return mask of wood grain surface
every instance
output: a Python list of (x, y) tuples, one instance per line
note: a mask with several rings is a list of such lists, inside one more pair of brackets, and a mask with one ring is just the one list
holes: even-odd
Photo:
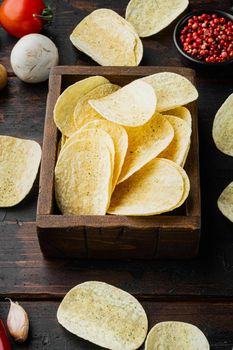
[[(214, 301), (202, 302), (174, 302), (160, 301), (156, 302), (142, 301), (142, 304), (147, 314), (149, 323), (149, 330), (155, 324), (162, 321), (167, 321), (171, 320), (191, 323), (201, 328), (207, 337), (211, 346), (211, 350), (232, 350), (233, 344), (233, 302), (218, 302)], [(14, 350), (27, 350), (31, 349), (50, 350), (75, 350), (79, 349), (86, 350), (94, 350), (103, 349), (77, 337), (70, 333), (60, 326), (56, 320), (56, 314), (59, 303), (54, 301), (46, 302), (32, 302), (22, 302), (22, 305), (31, 316), (30, 321), (30, 332), (28, 341), (24, 344), (14, 344)], [(9, 306), (9, 302), (2, 302), (0, 305), (1, 314), (4, 319), (6, 317)], [(143, 350), (143, 345), (140, 349)]]
[[(73, 259), (63, 260), (43, 259), (39, 249), (35, 228), (36, 208), (38, 192), (38, 178), (28, 198), (14, 208), (0, 209), (0, 295), (2, 300), (7, 296), (22, 300), (30, 315), (32, 327), (29, 341), (24, 345), (14, 345), (13, 349), (74, 350), (95, 349), (95, 347), (76, 338), (62, 329), (57, 323), (55, 317), (58, 304), (64, 294), (77, 283), (92, 279), (106, 281), (122, 288), (135, 295), (141, 300), (148, 314), (151, 326), (157, 321), (176, 319), (188, 321), (197, 325), (205, 332), (209, 339), (213, 350), (233, 350), (233, 226), (217, 209), (216, 200), (223, 189), (233, 178), (233, 159), (219, 152), (214, 145), (211, 134), (214, 115), (227, 96), (233, 92), (233, 67), (223, 70), (197, 70), (197, 84), (200, 95), (199, 104), (200, 163), (201, 173), (202, 215), (202, 237), (199, 257), (191, 261), (167, 261), (145, 262), (139, 260), (123, 262), (115, 261), (78, 261)], [(11, 37), (0, 28), (0, 62), (6, 65), (10, 76), (8, 87), (0, 93), (0, 134), (30, 138), (42, 143), (46, 99), (48, 90), (47, 83), (32, 85), (23, 84), (12, 73), (9, 57), (11, 50), (17, 40)], [(73, 47), (68, 38), (75, 25), (94, 9), (102, 7), (112, 8), (122, 15), (128, 0), (55, 0), (50, 2), (55, 11), (55, 18), (52, 26), (44, 31), (57, 44), (60, 54), (60, 63), (64, 65), (96, 65), (93, 61)], [(182, 61), (173, 44), (172, 35), (177, 20), (157, 35), (143, 40), (145, 54), (141, 65), (182, 66), (188, 64)], [(233, 4), (231, 0), (191, 0), (189, 10), (204, 8), (221, 9), (229, 10)], [(0, 316), (5, 322), (7, 309), (7, 303), (3, 301), (0, 305)]]

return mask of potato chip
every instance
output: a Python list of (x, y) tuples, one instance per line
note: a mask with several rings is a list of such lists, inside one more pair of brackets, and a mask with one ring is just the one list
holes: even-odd
[(181, 75), (175, 73), (169, 72), (163, 72), (161, 73), (157, 73), (153, 75), (148, 76), (142, 79), (144, 81), (148, 83), (153, 87), (157, 97), (157, 111), (161, 112), (165, 111), (190, 103), (198, 98), (198, 93), (196, 89), (192, 83), (188, 79)]
[(105, 78), (101, 76), (94, 76), (80, 81), (70, 86), (61, 94), (56, 103), (54, 110), (54, 121), (57, 127), (64, 135), (68, 137), (72, 135), (76, 130), (74, 124), (74, 120), (73, 115), (75, 107), (79, 99), (90, 91), (98, 86), (108, 83), (109, 81)]
[(111, 156), (107, 144), (97, 137), (92, 136), (92, 138), (82, 139), (72, 143), (68, 147), (65, 146), (58, 159), (55, 169), (55, 193), (58, 206), (62, 213), (68, 215), (105, 215), (109, 204), (112, 187), (112, 173)]
[(184, 192), (184, 180), (179, 170), (178, 170), (172, 165), (160, 158), (156, 158), (148, 163), (142, 168), (126, 180), (118, 185), (113, 193), (108, 211), (109, 214), (120, 215), (143, 216), (160, 214), (174, 209), (181, 200)]
[(233, 221), (233, 182), (231, 182), (224, 190), (221, 194), (219, 198), (218, 197), (218, 202), (217, 202), (219, 210), (221, 211), (224, 216), (228, 218), (232, 223)]
[(178, 117), (186, 121), (191, 128), (192, 128), (192, 119), (190, 111), (186, 107), (182, 106), (172, 109), (165, 112), (164, 113), (164, 114)]
[(209, 344), (207, 339), (200, 329), (193, 325), (187, 323), (175, 321), (170, 321), (166, 322), (162, 322), (157, 324), (152, 328), (147, 336), (145, 346), (145, 350), (201, 350), (209, 350), (210, 348)]
[(176, 208), (180, 207), (185, 201), (187, 198), (189, 194), (190, 190), (190, 183), (189, 178), (187, 174), (183, 168), (176, 163), (167, 159), (163, 159), (163, 160), (168, 162), (168, 164), (169, 164), (177, 169), (180, 173), (183, 179), (184, 183), (184, 189), (183, 194), (179, 202), (177, 203)]
[(128, 146), (128, 137), (127, 133), (123, 127), (119, 125), (106, 120), (98, 120), (85, 124), (81, 130), (90, 129), (99, 129), (103, 130), (108, 133), (111, 137), (113, 141), (115, 149), (115, 158), (113, 176), (113, 186), (112, 190), (114, 190), (124, 162)]
[(10, 207), (16, 205), (24, 199), (31, 189), (36, 178), (41, 158), (41, 146), (35, 141), (16, 138), (8, 136), (0, 136), (0, 207)]
[(188, 0), (148, 0), (144, 1), (140, 0), (131, 0), (128, 5), (126, 11), (126, 20), (133, 25), (140, 37), (147, 37), (153, 35), (157, 33), (169, 25), (175, 19), (187, 8), (188, 4)]
[(174, 137), (170, 144), (169, 145), (163, 152), (159, 154), (159, 157), (169, 159), (176, 163), (180, 165), (183, 164), (184, 160), (187, 155), (187, 150), (189, 147), (191, 133), (191, 129), (187, 123), (188, 122), (186, 122), (180, 118), (167, 115), (164, 115), (172, 126), (174, 130)]
[(95, 140), (98, 139), (100, 143), (102, 143), (101, 142), (106, 144), (109, 150), (111, 159), (111, 168), (113, 172), (114, 166), (115, 150), (113, 141), (110, 135), (103, 130), (95, 128), (90, 128), (85, 130), (81, 129), (76, 132), (68, 139), (66, 143), (63, 147), (60, 153), (60, 156), (65, 150), (65, 149), (75, 142), (81, 140), (91, 139), (94, 138)]
[(94, 11), (80, 22), (71, 34), (70, 39), (75, 47), (89, 56), (98, 63), (103, 66), (138, 66), (141, 60), (143, 53), (143, 48), (142, 43), (138, 35), (134, 29), (126, 20), (110, 9), (99, 9)]
[(58, 157), (62, 148), (65, 144), (65, 142), (66, 142), (68, 138), (62, 134), (60, 139), (58, 143), (57, 150), (57, 157)]
[(105, 348), (115, 350), (131, 350), (138, 349), (144, 341), (147, 333), (148, 323), (146, 314), (142, 306), (133, 296), (122, 290), (108, 284), (102, 282), (90, 281), (78, 285), (69, 291), (66, 295), (58, 308), (57, 317), (59, 323), (65, 328), (72, 333), (93, 343)]
[(145, 124), (141, 126), (135, 127), (127, 127), (126, 130), (128, 134), (128, 148), (124, 164), (118, 182), (119, 183), (125, 180), (151, 160), (161, 153), (171, 142), (174, 136), (174, 131), (171, 125), (164, 116), (158, 113), (154, 113), (156, 114)]
[(185, 166), (187, 158), (188, 157), (191, 145), (191, 138), (190, 141), (186, 150), (182, 163), (179, 165), (183, 168)]
[(226, 100), (218, 111), (216, 115), (214, 120), (212, 134), (213, 134), (213, 138), (217, 148), (222, 152), (228, 155), (233, 156), (233, 94), (231, 94)]
[(75, 128), (78, 129), (84, 126), (86, 123), (97, 120), (105, 120), (99, 113), (94, 110), (88, 102), (91, 99), (98, 99), (107, 96), (120, 89), (121, 88), (117, 85), (111, 84), (112, 83), (108, 83), (97, 87), (81, 98), (79, 100), (75, 108), (74, 113), (74, 120)]
[(155, 111), (156, 105), (156, 96), (151, 86), (141, 80), (137, 80), (130, 83), (119, 90), (103, 98), (89, 101), (90, 105), (101, 115), (105, 118), (109, 120), (117, 123), (121, 125), (130, 126), (139, 126), (145, 124), (153, 115)]

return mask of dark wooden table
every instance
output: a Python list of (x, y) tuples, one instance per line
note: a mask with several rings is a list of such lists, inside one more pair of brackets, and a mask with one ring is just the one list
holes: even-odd
[[(47, 260), (43, 259), (38, 245), (35, 227), (36, 206), (38, 193), (38, 179), (32, 191), (22, 203), (13, 208), (0, 210), (0, 316), (5, 321), (9, 303), (4, 300), (6, 296), (19, 300), (29, 313), (31, 324), (29, 340), (23, 345), (14, 344), (13, 349), (48, 350), (98, 349), (96, 347), (70, 334), (60, 327), (56, 320), (56, 311), (59, 303), (66, 292), (75, 285), (86, 280), (102, 280), (117, 286), (131, 293), (141, 301), (148, 315), (150, 326), (160, 321), (175, 320), (190, 322), (200, 327), (206, 334), (213, 350), (232, 350), (233, 346), (233, 225), (221, 215), (216, 206), (217, 199), (222, 190), (233, 178), (233, 159), (220, 153), (215, 147), (211, 135), (212, 124), (215, 113), (227, 96), (233, 92), (233, 68), (223, 71), (197, 71), (197, 81), (200, 94), (199, 105), (199, 117), (202, 207), (202, 237), (199, 257), (192, 261), (97, 261)], [(13, 74), (10, 66), (9, 55), (16, 40), (0, 29), (0, 62), (6, 66), (10, 75), (8, 87), (0, 93), (0, 134), (34, 139), (42, 144), (44, 119), (47, 90), (47, 83), (32, 85), (23, 84)], [(72, 46), (68, 37), (75, 25), (92, 10), (102, 7), (112, 8), (123, 15), (128, 0), (55, 0), (50, 2), (55, 10), (55, 18), (51, 27), (44, 32), (54, 40), (60, 50), (60, 64), (96, 65)], [(175, 22), (158, 35), (143, 40), (145, 51), (142, 65), (156, 65), (179, 66), (184, 64), (173, 45), (172, 36)], [(198, 1), (192, 0), (189, 9), (209, 8), (229, 10), (232, 5), (232, 1)]]

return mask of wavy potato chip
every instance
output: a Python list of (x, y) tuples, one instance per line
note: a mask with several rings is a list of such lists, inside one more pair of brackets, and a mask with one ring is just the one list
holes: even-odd
[(155, 215), (170, 211), (177, 207), (177, 204), (181, 201), (184, 191), (184, 180), (179, 170), (175, 166), (160, 158), (155, 158), (150, 162), (123, 182), (118, 185), (113, 193), (108, 211), (109, 214), (120, 215), (142, 216)]
[(215, 144), (218, 149), (222, 152), (228, 155), (233, 156), (233, 94), (231, 94), (226, 100), (218, 111), (216, 115), (214, 120), (212, 133)]
[(118, 182), (119, 183), (124, 181), (163, 151), (165, 149), (166, 149), (171, 142), (174, 136), (174, 131), (171, 125), (164, 116), (158, 113), (154, 113), (156, 114), (145, 124), (141, 126), (135, 127), (127, 127), (126, 130), (128, 134), (128, 148), (123, 167)]
[(187, 122), (183, 120), (180, 118), (168, 115), (164, 115), (173, 128), (174, 130), (174, 137), (170, 144), (168, 146), (163, 152), (159, 154), (159, 157), (164, 158), (171, 160), (179, 165), (183, 164), (187, 155), (187, 150), (189, 149), (190, 143), (191, 129)]
[(174, 321), (169, 321), (167, 322), (162, 322), (157, 324), (152, 328), (147, 336), (145, 346), (145, 350), (201, 350), (211, 350), (207, 339), (201, 330), (194, 325), (182, 322)]
[(142, 80), (150, 84), (154, 89), (155, 93), (157, 97), (157, 111), (161, 112), (165, 111), (190, 103), (198, 98), (198, 93), (194, 85), (186, 78), (182, 75), (170, 72), (164, 72), (158, 73), (142, 78)]
[(217, 202), (219, 210), (221, 211), (224, 216), (228, 218), (232, 223), (233, 221), (233, 182), (231, 182), (223, 191), (219, 197)]
[(144, 341), (147, 333), (148, 323), (146, 314), (142, 306), (133, 296), (122, 290), (108, 284), (102, 282), (90, 281), (78, 285), (69, 291), (64, 298), (59, 307), (57, 313), (58, 322), (65, 328), (72, 333), (95, 344), (108, 349), (117, 350), (134, 350), (139, 348)]
[(115, 158), (113, 174), (113, 181), (112, 189), (113, 191), (115, 187), (118, 179), (121, 172), (122, 167), (124, 163), (125, 158), (128, 147), (128, 137), (127, 133), (123, 127), (119, 125), (106, 120), (97, 120), (86, 124), (85, 124), (81, 130), (92, 129), (99, 129), (103, 130), (108, 133), (111, 137), (113, 141), (115, 149)]
[(71, 34), (70, 39), (75, 47), (89, 56), (98, 63), (103, 66), (138, 66), (141, 60), (143, 53), (143, 48), (142, 43), (138, 35), (134, 29), (126, 20), (110, 9), (99, 9), (94, 11), (80, 22)]
[(139, 126), (145, 124), (153, 115), (155, 111), (156, 107), (156, 96), (153, 89), (150, 85), (146, 83), (141, 80), (137, 80), (130, 83), (119, 90), (103, 98), (95, 100), (93, 99), (89, 101), (89, 104), (101, 115), (108, 120), (112, 121), (121, 125), (130, 126)]
[(144, 1), (140, 0), (131, 0), (128, 5), (126, 11), (126, 20), (133, 25), (140, 37), (147, 37), (153, 35), (157, 33), (166, 27), (184, 11), (187, 7), (189, 3), (188, 0), (148, 0)]
[(11, 207), (22, 201), (30, 191), (36, 178), (41, 158), (41, 146), (35, 141), (16, 138), (2, 135), (0, 138), (0, 207)]
[(80, 98), (98, 86), (99, 86), (110, 82), (107, 79), (101, 76), (94, 76), (82, 80), (68, 87), (59, 97), (56, 103), (54, 110), (54, 121), (57, 127), (61, 132), (63, 134), (68, 137), (72, 135), (76, 130), (74, 123), (74, 118), (73, 116), (76, 104)]
[(87, 102), (91, 99), (98, 99), (107, 96), (120, 89), (119, 85), (115, 85), (110, 83), (106, 83), (94, 89), (87, 94), (80, 98), (75, 108), (74, 113), (74, 119), (75, 129), (79, 129), (88, 123), (97, 120), (105, 120), (96, 110), (92, 108), (90, 104)]
[(92, 136), (90, 139), (82, 139), (72, 143), (64, 148), (59, 157), (55, 169), (55, 193), (58, 206), (62, 213), (68, 215), (105, 215), (109, 204), (112, 187), (112, 168), (110, 151), (106, 143), (102, 141), (99, 137)]
[(192, 119), (190, 111), (186, 107), (182, 106), (180, 106), (173, 109), (169, 110), (165, 112), (162, 113), (164, 114), (178, 117), (186, 121), (191, 128), (192, 128)]

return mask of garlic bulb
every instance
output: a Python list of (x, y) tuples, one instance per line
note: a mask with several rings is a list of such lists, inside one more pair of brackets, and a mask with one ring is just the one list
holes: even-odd
[(19, 342), (23, 342), (27, 339), (28, 335), (29, 327), (29, 321), (28, 316), (25, 310), (16, 302), (14, 303), (10, 298), (10, 308), (7, 319), (7, 324), (9, 332), (14, 339), (14, 340)]

